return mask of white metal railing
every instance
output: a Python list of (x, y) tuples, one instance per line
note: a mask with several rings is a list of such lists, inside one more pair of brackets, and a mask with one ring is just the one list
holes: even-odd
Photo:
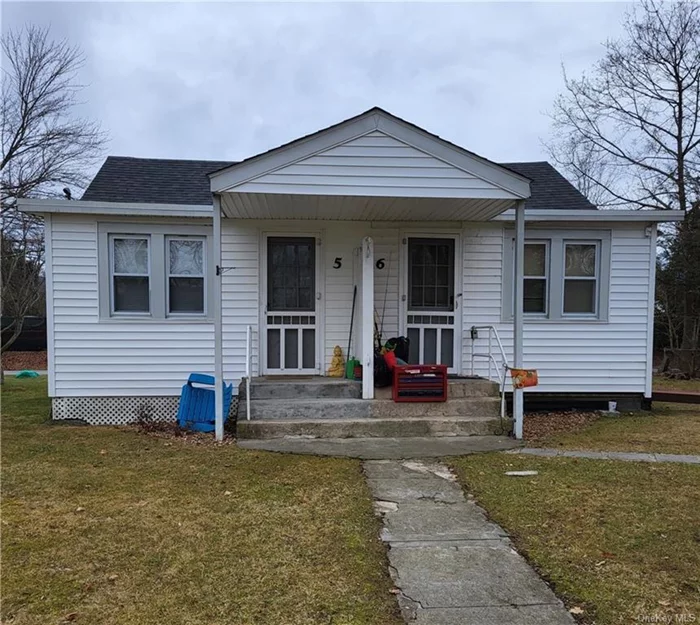
[(252, 326), (248, 325), (246, 328), (246, 420), (250, 420), (250, 380), (252, 368)]
[[(508, 370), (510, 369), (504, 348), (497, 330), (493, 325), (471, 326), (471, 344), (470, 373), (474, 376), (474, 365), (475, 359), (484, 359), (488, 360), (488, 379), (493, 380), (492, 372), (495, 368), (500, 389), (500, 415), (503, 420), (506, 415), (505, 387)], [(478, 334), (480, 330), (484, 330), (488, 331), (487, 353), (479, 352), (475, 352), (475, 341), (479, 339)], [(494, 340), (498, 350), (501, 360), (500, 366), (494, 355)]]

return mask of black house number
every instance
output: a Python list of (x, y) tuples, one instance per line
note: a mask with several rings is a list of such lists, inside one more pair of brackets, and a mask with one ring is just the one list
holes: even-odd
[(342, 267), (342, 257), (336, 257), (334, 261), (333, 268), (335, 268), (337, 269)]

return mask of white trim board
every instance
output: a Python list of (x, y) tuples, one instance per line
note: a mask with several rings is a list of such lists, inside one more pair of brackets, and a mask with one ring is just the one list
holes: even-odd
[(152, 216), (171, 217), (212, 218), (214, 210), (212, 205), (157, 204), (145, 203), (101, 202), (74, 200), (22, 198), (17, 201), (19, 210), (26, 213), (39, 214), (84, 214), (126, 216)]
[[(525, 222), (541, 221), (546, 222), (581, 222), (586, 221), (603, 222), (676, 222), (683, 221), (685, 217), (684, 211), (674, 210), (599, 210), (543, 209), (531, 210), (525, 209)], [(492, 221), (514, 221), (515, 215), (515, 209), (509, 209), (492, 219)]]

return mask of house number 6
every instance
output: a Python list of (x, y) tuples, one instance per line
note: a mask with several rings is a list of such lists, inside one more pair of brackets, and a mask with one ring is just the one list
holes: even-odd
[(385, 259), (383, 258), (381, 258), (376, 261), (376, 268), (380, 270), (385, 268)]

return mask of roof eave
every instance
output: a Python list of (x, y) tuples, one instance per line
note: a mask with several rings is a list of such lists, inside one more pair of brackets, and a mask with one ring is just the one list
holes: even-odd
[(125, 216), (179, 217), (196, 218), (211, 218), (213, 214), (213, 205), (160, 204), (148, 203), (104, 202), (100, 201), (22, 198), (18, 202), (18, 207), (21, 212), (40, 215), (47, 214), (73, 214), (96, 215)]
[[(617, 210), (579, 209), (531, 209), (525, 211), (525, 222), (637, 222), (648, 223), (679, 222), (685, 218), (685, 212), (678, 210)], [(510, 208), (492, 219), (492, 221), (514, 221), (515, 211)]]

